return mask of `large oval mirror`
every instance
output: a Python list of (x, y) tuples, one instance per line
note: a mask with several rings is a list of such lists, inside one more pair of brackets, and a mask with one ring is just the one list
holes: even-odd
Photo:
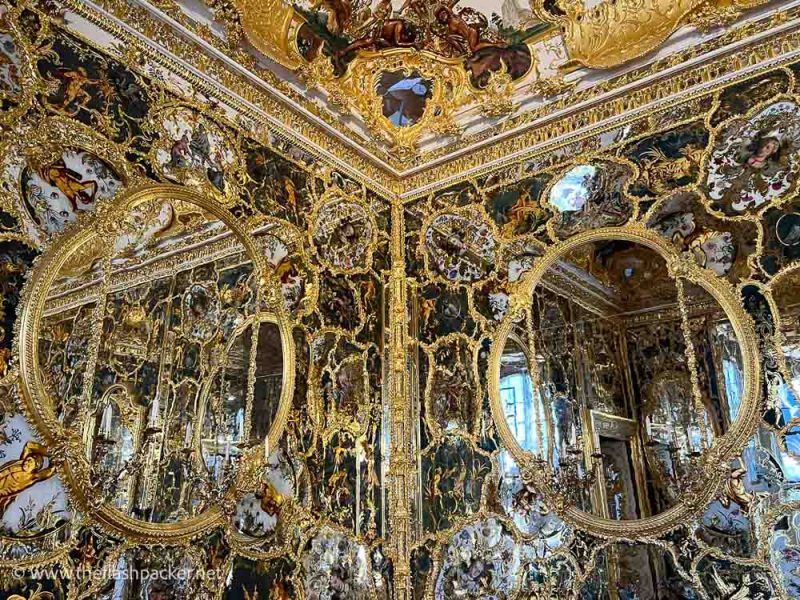
[(620, 229), (618, 234), (588, 234), (555, 248), (537, 263), (520, 291), (519, 310), (504, 321), (492, 355), (492, 399), (494, 419), (506, 444), (553, 504), (583, 526), (606, 535), (648, 533), (673, 525), (688, 511), (702, 507), (698, 499), (713, 493), (719, 474), (713, 466), (744, 441), (754, 422), (758, 376), (752, 329), (731, 288), (647, 234)]
[(252, 239), (223, 208), (174, 186), (159, 186), (132, 194), (117, 208), (55, 243), (37, 265), (25, 301), (20, 350), (23, 395), (47, 444), (66, 448), (65, 476), (80, 507), (121, 532), (144, 539), (183, 539), (220, 522), (223, 500), (232, 498), (252, 465), (262, 464), (282, 432), (292, 391), (292, 343), (279, 302), (281, 295)]

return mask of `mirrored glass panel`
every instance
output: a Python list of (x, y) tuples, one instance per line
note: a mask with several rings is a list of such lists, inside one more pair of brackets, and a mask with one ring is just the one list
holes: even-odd
[(684, 494), (698, 485), (705, 453), (729, 430), (740, 412), (744, 391), (742, 354), (734, 327), (719, 303), (701, 284), (688, 277), (675, 277), (660, 252), (636, 242), (604, 240), (578, 245), (551, 263), (543, 272), (524, 311), (513, 324), (500, 356), (498, 398), (504, 421), (502, 427), (536, 471), (549, 473), (542, 482), (553, 493), (574, 507), (606, 520), (634, 520), (656, 515), (677, 505)]
[(282, 333), (274, 317), (259, 312), (262, 292), (253, 259), (238, 236), (218, 217), (190, 201), (151, 196), (130, 208), (111, 237), (91, 236), (74, 248), (68, 248), (57, 275), (45, 291), (38, 347), (38, 373), (47, 402), (44, 410), (66, 437), (79, 436), (84, 450), (82, 457), (71, 457), (78, 487), (136, 521), (162, 524), (186, 521), (212, 511), (235, 486), (241, 461), (249, 454), (268, 455), (268, 436), (278, 413), (283, 392), (284, 358)]

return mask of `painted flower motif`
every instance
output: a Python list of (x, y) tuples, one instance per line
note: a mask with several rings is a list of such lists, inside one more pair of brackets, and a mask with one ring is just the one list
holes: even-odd
[(465, 527), (457, 533), (445, 552), (445, 559), (435, 589), (435, 599), (442, 600), (453, 598), (489, 598), (500, 600), (510, 597), (517, 579), (520, 563), (520, 552), (509, 532), (497, 519), (490, 518)]

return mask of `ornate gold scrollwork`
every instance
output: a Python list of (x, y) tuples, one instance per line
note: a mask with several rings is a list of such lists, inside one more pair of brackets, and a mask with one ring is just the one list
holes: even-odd
[[(455, 123), (455, 111), (472, 100), (475, 92), (461, 60), (441, 58), (430, 52), (399, 48), (381, 52), (362, 52), (351, 62), (344, 76), (336, 77), (329, 59), (322, 55), (304, 70), (308, 82), (318, 85), (328, 93), (336, 104), (345, 106), (361, 115), (369, 129), (390, 143), (395, 157), (408, 161), (415, 155), (417, 144), (426, 133), (433, 131), (454, 135), (461, 130)], [(417, 74), (431, 83), (431, 91), (421, 118), (412, 124), (405, 126), (395, 125), (384, 113), (383, 99), (377, 91), (381, 75), (400, 71), (407, 76)]]
[(291, 4), (280, 0), (234, 0), (234, 5), (238, 11), (243, 32), (248, 41), (257, 49), (287, 68), (295, 69), (301, 66), (304, 61), (297, 51), (293, 41), (296, 36), (297, 29), (302, 25), (302, 21)]
[(612, 68), (643, 56), (659, 47), (676, 31), (683, 26), (694, 22), (706, 27), (718, 25), (744, 10), (764, 4), (766, 0), (606, 0), (590, 8), (585, 8), (583, 0), (563, 0), (558, 3), (563, 14), (554, 14), (546, 9), (544, 0), (531, 0), (531, 6), (536, 15), (560, 24), (572, 64), (591, 68), (604, 69)]

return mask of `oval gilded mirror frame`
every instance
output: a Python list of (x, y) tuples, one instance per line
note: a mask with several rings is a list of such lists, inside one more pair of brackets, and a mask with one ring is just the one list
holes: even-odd
[(492, 416), (502, 442), (521, 467), (521, 472), (535, 483), (542, 482), (532, 455), (520, 446), (507, 423), (500, 394), (501, 359), (507, 342), (512, 336), (515, 325), (523, 318), (535, 289), (549, 268), (559, 259), (581, 246), (592, 242), (617, 240), (638, 243), (656, 252), (664, 258), (672, 277), (680, 277), (700, 286), (717, 301), (732, 325), (740, 345), (744, 378), (742, 399), (738, 416), (728, 432), (714, 443), (702, 456), (701, 469), (703, 477), (680, 497), (676, 505), (656, 515), (634, 520), (615, 520), (599, 517), (567, 504), (564, 498), (555, 496), (546, 489), (541, 490), (547, 502), (567, 521), (576, 527), (600, 537), (618, 539), (638, 539), (660, 535), (686, 522), (700, 512), (712, 501), (729, 470), (728, 463), (750, 439), (760, 420), (759, 399), (761, 380), (761, 370), (757, 339), (752, 320), (740, 303), (733, 286), (700, 267), (688, 256), (680, 254), (665, 240), (638, 223), (619, 227), (602, 228), (578, 234), (550, 248), (534, 265), (515, 289), (511, 297), (510, 309), (494, 335), (489, 361), (489, 397)]
[[(230, 212), (214, 200), (198, 195), (183, 187), (167, 184), (148, 184), (131, 190), (119, 198), (98, 207), (96, 217), (82, 219), (56, 240), (39, 258), (25, 287), (18, 322), (19, 333), (16, 337), (16, 353), (19, 358), (19, 398), (20, 408), (42, 438), (67, 485), (71, 500), (102, 527), (138, 543), (184, 543), (214, 527), (225, 524), (225, 507), (235, 505), (235, 494), (252, 483), (264, 462), (265, 451), (261, 444), (245, 450), (235, 481), (221, 503), (212, 506), (197, 516), (178, 522), (152, 523), (136, 519), (107, 504), (98, 504), (90, 495), (92, 488), (81, 427), (76, 432), (65, 429), (55, 416), (51, 399), (45, 388), (39, 367), (39, 350), (37, 341), (48, 292), (64, 266), (91, 244), (106, 243), (102, 259), (110, 260), (114, 237), (119, 231), (119, 222), (129, 211), (146, 202), (169, 199), (193, 204), (221, 221), (241, 244), (252, 264), (261, 295), (261, 307), (246, 320), (247, 324), (273, 322), (279, 329), (283, 354), (283, 379), (278, 408), (264, 443), (267, 448), (276, 448), (286, 426), (293, 396), (295, 372), (295, 350), (289, 318), (285, 313), (279, 283), (252, 237)], [(101, 327), (94, 325), (91, 337), (99, 336)]]

